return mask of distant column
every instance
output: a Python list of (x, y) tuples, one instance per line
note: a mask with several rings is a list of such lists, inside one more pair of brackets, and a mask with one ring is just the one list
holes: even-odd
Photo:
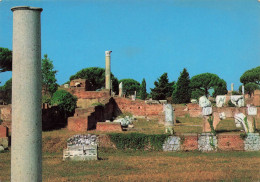
[(111, 90), (111, 57), (110, 55), (112, 51), (105, 51), (105, 63), (106, 61), (105, 65), (106, 63), (105, 76), (105, 88), (109, 90)]
[(41, 93), (42, 89), (41, 84), (41, 20), (40, 20), (42, 8), (39, 8), (24, 6), (10, 8), (13, 12), (13, 51), (12, 90), (12, 125), (11, 170), (11, 181), (14, 182), (24, 181), (37, 182), (42, 181), (42, 126), (41, 103)]
[(122, 81), (119, 85), (119, 97), (122, 97), (123, 95), (123, 85)]
[(242, 86), (242, 93), (244, 96), (245, 92), (245, 88), (243, 84)]
[(234, 91), (234, 83), (231, 83), (231, 91)]

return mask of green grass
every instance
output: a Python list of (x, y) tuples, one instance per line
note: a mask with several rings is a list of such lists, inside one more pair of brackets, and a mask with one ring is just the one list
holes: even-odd
[[(96, 161), (75, 162), (73, 161), (62, 161), (62, 154), (61, 152), (49, 154), (50, 153), (43, 153), (43, 181), (127, 181), (222, 181), (232, 181), (236, 180), (241, 181), (256, 181), (260, 180), (260, 152), (228, 152), (206, 153), (201, 153), (197, 151), (191, 152), (168, 152), (134, 151), (124, 151), (109, 149), (101, 149), (99, 151), (100, 160)], [(0, 180), (5, 181), (10, 181), (10, 152), (0, 154)]]

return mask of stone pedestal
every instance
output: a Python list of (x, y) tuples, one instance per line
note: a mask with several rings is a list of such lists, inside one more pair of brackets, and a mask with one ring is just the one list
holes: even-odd
[(11, 145), (12, 143), (11, 154), (11, 182), (24, 181), (37, 182), (42, 181), (42, 126), (41, 103), (42, 88), (41, 83), (41, 21), (40, 19), (42, 8), (24, 7), (15, 7), (11, 9), (13, 12), (13, 51), (12, 90), (12, 138)]

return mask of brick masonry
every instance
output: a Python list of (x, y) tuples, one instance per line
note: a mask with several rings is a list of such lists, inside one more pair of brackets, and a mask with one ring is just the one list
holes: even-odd
[(189, 135), (182, 136), (180, 137), (181, 139), (181, 150), (186, 151), (198, 150), (198, 135), (196, 134), (191, 134)]
[(0, 125), (0, 138), (3, 138), (8, 137), (8, 128), (2, 125)]
[(243, 151), (244, 149), (244, 140), (239, 136), (241, 135), (227, 134), (220, 134), (217, 136), (218, 142), (218, 147), (220, 150), (227, 151)]
[(118, 132), (122, 131), (122, 128), (120, 123), (104, 122), (98, 122), (96, 126), (96, 130), (99, 131), (111, 131), (115, 132), (119, 131)]

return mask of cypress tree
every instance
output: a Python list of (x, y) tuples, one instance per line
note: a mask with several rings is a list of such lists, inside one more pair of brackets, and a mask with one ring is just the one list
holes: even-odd
[(179, 77), (176, 85), (176, 89), (172, 96), (174, 104), (175, 103), (189, 103), (190, 101), (191, 96), (190, 81), (189, 73), (187, 71), (185, 67), (181, 73), (180, 72), (180, 77)]
[(143, 78), (141, 86), (140, 95), (142, 100), (145, 100), (147, 95), (146, 90), (146, 82), (144, 78)]

